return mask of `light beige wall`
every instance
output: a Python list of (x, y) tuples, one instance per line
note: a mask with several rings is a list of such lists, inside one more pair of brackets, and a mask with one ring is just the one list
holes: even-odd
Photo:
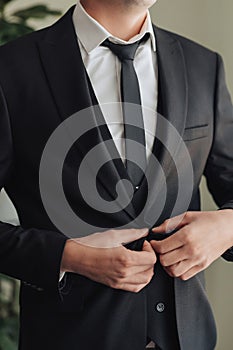
[(228, 83), (231, 90), (233, 93), (233, 52), (232, 41), (233, 23), (232, 19), (233, 9), (233, 0), (222, 0), (221, 2), (218, 0), (158, 0), (152, 9), (152, 16), (156, 24), (167, 29), (177, 32), (190, 38), (212, 49), (213, 50), (221, 53), (225, 61), (228, 79)]
[[(159, 0), (152, 9), (151, 13), (155, 23), (161, 27), (177, 32), (182, 35), (186, 36), (218, 52), (223, 56), (226, 68), (227, 78), (228, 84), (233, 96), (233, 46), (232, 42), (233, 26), (232, 16), (233, 12), (233, 0), (222, 0), (221, 2), (217, 0)], [(233, 310), (233, 304), (232, 300), (233, 294), (233, 265), (221, 260), (219, 260), (208, 269), (206, 274), (208, 294), (214, 311), (217, 323), (219, 336), (217, 350), (231, 350), (233, 347), (233, 334), (232, 330)], [(208, 210), (214, 210), (215, 206), (211, 198), (206, 189), (205, 183), (203, 180), (202, 189), (203, 199), (202, 197), (203, 209)]]
[[(233, 50), (232, 41), (233, 23), (232, 19), (233, 7), (233, 0), (199, 0), (158, 0), (158, 2), (151, 11), (154, 21), (162, 27), (172, 30), (195, 40), (212, 49), (221, 53), (225, 62), (229, 86), (233, 94)], [(224, 262), (219, 259), (207, 272), (207, 282), (208, 292), (215, 314), (218, 326), (219, 338), (217, 350), (231, 350), (233, 341), (232, 325), (233, 315), (233, 304), (232, 300), (233, 292), (233, 265)], [(15, 215), (7, 201), (0, 202), (1, 218), (7, 218), (10, 222)], [(64, 11), (75, 2), (71, 0), (50, 0), (45, 2), (55, 8), (59, 8)], [(23, 6), (35, 4), (44, 0), (16, 0), (8, 7), (9, 13), (14, 9)], [(206, 210), (216, 208), (206, 190), (204, 181), (202, 186), (203, 200), (203, 208)], [(46, 21), (40, 22), (36, 22), (38, 28), (50, 24), (53, 19), (49, 17)], [(6, 198), (2, 195), (0, 196)]]

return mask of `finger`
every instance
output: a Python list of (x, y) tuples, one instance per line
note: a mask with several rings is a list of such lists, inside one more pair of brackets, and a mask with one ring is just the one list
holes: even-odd
[(144, 284), (148, 284), (151, 280), (154, 274), (154, 269), (150, 267), (141, 271), (140, 272), (131, 274), (123, 279), (121, 283), (126, 284), (137, 285)]
[(150, 271), (152, 273), (154, 269), (154, 265), (148, 265), (144, 266), (134, 266), (127, 269), (129, 270), (125, 271), (125, 275), (123, 272), (124, 277), (128, 282), (130, 278), (130, 280), (133, 284), (135, 281), (134, 279), (136, 275), (145, 274)]
[(145, 240), (143, 246), (142, 251), (143, 251), (155, 254), (155, 252), (151, 245), (148, 241)]
[(115, 230), (115, 229), (102, 232), (98, 232), (84, 237), (73, 239), (78, 243), (91, 247), (100, 248), (112, 248), (121, 246), (124, 241), (124, 244), (129, 243), (133, 241), (141, 238), (147, 236), (148, 232), (148, 228), (144, 228), (142, 229), (133, 229)]
[(135, 285), (129, 284), (125, 284), (123, 285), (118, 286), (120, 287), (115, 287), (115, 289), (118, 289), (134, 293), (137, 293), (141, 291), (146, 285), (147, 284)]
[(117, 230), (113, 230), (117, 232), (117, 241), (123, 245), (134, 241), (147, 236), (149, 231), (149, 229), (147, 228), (144, 228), (140, 229), (131, 229)]
[(185, 274), (196, 265), (190, 260), (184, 260), (174, 265), (167, 267), (165, 267), (165, 269), (169, 274), (170, 276), (175, 277), (180, 277)]
[(160, 254), (165, 254), (176, 249), (180, 248), (184, 246), (184, 243), (182, 239), (182, 230), (178, 232), (180, 233), (176, 233), (165, 239), (161, 241), (156, 241), (154, 240), (150, 241), (151, 246), (152, 246), (155, 251), (156, 252)]
[(174, 278), (174, 276), (173, 275), (167, 267), (164, 267), (164, 271), (171, 277)]
[[(132, 265), (137, 266), (151, 266), (155, 264), (157, 260), (156, 257), (156, 255), (153, 249), (152, 249), (149, 251), (148, 252), (149, 248), (147, 244), (147, 243), (143, 246), (144, 248), (142, 249), (147, 249), (139, 252), (137, 251), (129, 251), (131, 261)], [(148, 244), (150, 245), (149, 242)]]
[(166, 267), (177, 264), (178, 263), (184, 260), (188, 259), (188, 257), (189, 257), (187, 252), (184, 248), (184, 246), (180, 248), (179, 248), (165, 254), (161, 254), (160, 257), (160, 262), (162, 266)]
[(154, 274), (154, 270), (153, 268), (149, 268), (137, 274), (133, 275), (129, 278), (127, 282), (130, 284), (148, 284), (151, 280)]
[(153, 270), (155, 264), (157, 260), (156, 256), (152, 247), (149, 248), (153, 250), (149, 253), (150, 252), (142, 252), (144, 251), (139, 252), (129, 251), (128, 260), (124, 260), (128, 262), (123, 262), (123, 273), (121, 269), (119, 272), (119, 275), (123, 275), (123, 277), (127, 277), (131, 275), (135, 275), (140, 273), (144, 273), (149, 270)]
[(187, 224), (187, 214), (186, 212), (182, 214), (166, 220), (160, 225), (156, 227), (155, 227), (151, 230), (156, 233), (161, 233), (159, 232), (168, 233), (174, 231), (176, 228), (177, 230), (181, 228), (185, 225)]
[(185, 281), (193, 277), (198, 273), (202, 271), (204, 269), (199, 265), (197, 265), (191, 268), (191, 269), (187, 271), (183, 274), (180, 276), (180, 280), (181, 279)]

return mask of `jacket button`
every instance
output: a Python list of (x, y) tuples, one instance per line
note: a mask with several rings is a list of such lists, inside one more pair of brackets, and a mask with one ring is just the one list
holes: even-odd
[(165, 306), (164, 303), (161, 302), (157, 304), (156, 307), (157, 312), (161, 313), (165, 310)]

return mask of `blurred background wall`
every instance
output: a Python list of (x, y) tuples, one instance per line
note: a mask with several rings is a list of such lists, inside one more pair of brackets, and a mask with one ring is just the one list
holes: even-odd
[[(152, 17), (155, 23), (160, 26), (173, 31), (190, 38), (218, 52), (223, 56), (226, 68), (228, 85), (233, 96), (233, 47), (232, 42), (233, 24), (232, 20), (233, 8), (233, 0), (222, 0), (221, 2), (217, 0), (159, 0), (151, 10)], [(225, 262), (219, 258), (206, 272), (208, 294), (215, 314), (218, 330), (218, 343), (217, 350), (231, 350), (233, 342), (232, 324), (233, 316), (233, 304), (232, 300), (233, 292), (233, 265)], [(76, 1), (70, 0), (15, 0), (7, 7), (7, 12), (11, 13), (14, 10), (26, 6), (30, 6), (39, 2), (48, 4), (51, 7), (64, 11)], [(14, 210), (3, 192), (0, 203), (0, 218), (14, 223), (15, 214)], [(215, 210), (215, 206), (211, 198), (206, 189), (205, 182), (203, 179), (202, 188), (202, 206), (204, 210)], [(40, 28), (51, 23), (55, 19), (47, 17), (46, 20), (33, 22), (36, 27)]]

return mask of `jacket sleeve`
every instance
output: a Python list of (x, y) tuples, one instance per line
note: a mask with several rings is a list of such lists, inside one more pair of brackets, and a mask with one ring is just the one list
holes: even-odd
[[(233, 105), (226, 85), (224, 67), (222, 59), (218, 54), (217, 56), (217, 75), (216, 84), (215, 107), (215, 118), (214, 137), (212, 147), (205, 170), (204, 174), (206, 177), (208, 188), (220, 209), (233, 209)], [(231, 248), (222, 256), (229, 261), (233, 261), (233, 248)]]
[[(64, 247), (67, 237), (60, 233), (51, 231), (41, 230), (35, 228), (25, 229), (19, 226), (14, 226), (0, 221), (0, 273), (2, 273), (23, 281), (27, 284), (37, 289), (58, 289), (61, 259)], [(14, 156), (10, 120), (6, 101), (4, 97), (2, 89), (0, 87), (0, 190), (6, 185), (13, 169)]]

